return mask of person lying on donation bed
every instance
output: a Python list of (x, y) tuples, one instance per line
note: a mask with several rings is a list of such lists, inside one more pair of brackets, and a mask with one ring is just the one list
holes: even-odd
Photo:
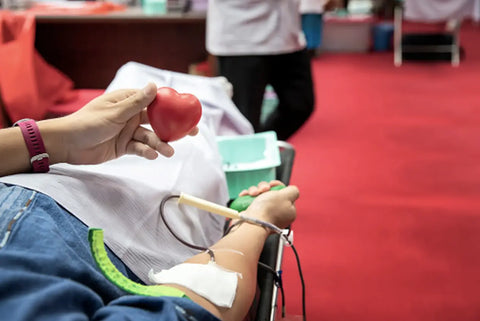
[[(264, 242), (271, 231), (261, 226), (248, 223), (240, 224), (216, 243), (209, 247), (209, 251), (195, 255), (181, 264), (185, 278), (201, 279), (202, 272), (230, 280), (233, 273), (235, 286), (228, 289), (233, 299), (229, 304), (222, 304), (209, 284), (198, 285), (170, 283), (167, 276), (164, 282), (172, 295), (154, 296), (130, 295), (111, 283), (97, 267), (88, 244), (88, 227), (49, 196), (17, 185), (0, 183), (0, 314), (11, 320), (185, 320), (242, 320), (248, 311), (255, 293), (257, 264)], [(150, 83), (142, 90), (120, 90), (100, 96), (75, 113), (65, 117), (36, 122), (26, 121), (15, 127), (0, 130), (0, 177), (32, 171), (30, 150), (37, 147), (42, 153), (48, 153), (48, 161), (33, 159), (33, 170), (47, 172), (50, 165), (59, 163), (78, 164), (100, 164), (130, 153), (153, 161), (159, 154), (170, 158), (174, 153), (172, 146), (162, 141), (152, 131), (140, 125), (148, 122), (146, 108), (154, 99), (158, 88)], [(290, 225), (296, 217), (295, 202), (299, 195), (298, 189), (292, 185), (277, 191), (268, 190), (278, 182), (263, 182), (243, 193), (258, 196), (246, 210), (246, 215), (284, 228)], [(131, 270), (107, 248), (109, 257), (119, 271), (130, 278), (136, 277)], [(194, 128), (189, 134), (196, 135), (199, 128)], [(31, 173), (32, 181), (39, 174)], [(39, 141), (45, 146), (38, 146)]]

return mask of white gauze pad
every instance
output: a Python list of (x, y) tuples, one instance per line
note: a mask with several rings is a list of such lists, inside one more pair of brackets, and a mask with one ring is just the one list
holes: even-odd
[(151, 282), (158, 284), (175, 284), (180, 285), (189, 289), (220, 307), (232, 307), (240, 274), (236, 272), (229, 271), (220, 267), (215, 263), (210, 261), (208, 264), (199, 264), (185, 263), (177, 265), (167, 270), (163, 270), (156, 273), (151, 269), (148, 276)]

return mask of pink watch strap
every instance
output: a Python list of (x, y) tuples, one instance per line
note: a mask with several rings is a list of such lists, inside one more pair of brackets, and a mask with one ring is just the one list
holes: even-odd
[(45, 147), (38, 127), (35, 121), (31, 119), (24, 119), (16, 122), (13, 126), (19, 126), (23, 135), (29, 154), (31, 158), (30, 161), (34, 172), (40, 173), (44, 173), (49, 171), (49, 156), (45, 149)]

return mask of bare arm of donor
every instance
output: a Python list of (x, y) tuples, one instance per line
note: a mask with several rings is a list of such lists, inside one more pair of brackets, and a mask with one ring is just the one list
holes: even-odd
[[(216, 306), (209, 301), (188, 289), (174, 284), (170, 285), (183, 291), (193, 300), (221, 319), (226, 321), (243, 320), (251, 305), (255, 294), (257, 277), (257, 264), (266, 239), (271, 232), (263, 227), (248, 223), (243, 223), (210, 248), (214, 252), (215, 262), (222, 268), (239, 273), (240, 277), (234, 302), (231, 308), (224, 308)], [(270, 187), (277, 185), (279, 181), (273, 181), (269, 183), (262, 182), (257, 186), (252, 187), (247, 191), (242, 192), (242, 195), (259, 195), (252, 203), (245, 212), (246, 215), (275, 225), (283, 229), (289, 226), (296, 219), (296, 211), (294, 203), (300, 195), (296, 186), (289, 186), (281, 190), (269, 191)], [(207, 264), (211, 256), (205, 252), (188, 259), (186, 263), (194, 263)]]

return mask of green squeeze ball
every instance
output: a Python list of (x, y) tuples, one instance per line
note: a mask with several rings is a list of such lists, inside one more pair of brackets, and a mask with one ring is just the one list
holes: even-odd
[(168, 286), (156, 285), (144, 285), (133, 281), (124, 276), (114, 265), (108, 257), (103, 240), (103, 230), (96, 228), (90, 228), (88, 232), (88, 237), (92, 254), (97, 265), (105, 277), (114, 284), (126, 292), (133, 294), (147, 296), (164, 296), (183, 297), (187, 297), (182, 291)]
[[(239, 212), (245, 211), (248, 207), (253, 201), (256, 197), (255, 197), (248, 195), (244, 195), (246, 196), (241, 196), (236, 198), (230, 205), (230, 208), (235, 210)], [(276, 185), (270, 189), (271, 191), (278, 190), (285, 188), (285, 186), (283, 185)]]

